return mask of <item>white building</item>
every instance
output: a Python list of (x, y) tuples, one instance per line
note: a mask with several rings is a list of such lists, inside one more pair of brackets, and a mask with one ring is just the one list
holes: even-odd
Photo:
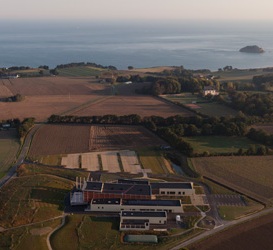
[(193, 187), (193, 183), (191, 182), (159, 182), (155, 183), (151, 183), (152, 192), (154, 195), (161, 196), (179, 196), (177, 197), (186, 196), (190, 196), (195, 195), (195, 190)]
[(210, 86), (205, 86), (203, 90), (203, 96), (212, 95), (212, 96), (219, 95), (219, 92), (214, 89), (214, 87)]
[(84, 211), (99, 212), (110, 212), (133, 211), (150, 211), (152, 212), (163, 211), (175, 213), (183, 213), (183, 207), (181, 203), (181, 200), (132, 200), (112, 199), (93, 199), (90, 204), (90, 206)]
[(150, 229), (150, 225), (166, 225), (167, 223), (167, 212), (165, 211), (157, 212), (137, 211), (122, 211), (120, 214), (120, 229), (121, 231), (130, 230), (136, 230), (141, 231), (148, 230)]

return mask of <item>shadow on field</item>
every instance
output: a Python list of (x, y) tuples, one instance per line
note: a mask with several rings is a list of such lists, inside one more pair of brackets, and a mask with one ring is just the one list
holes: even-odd
[(108, 216), (110, 217), (90, 217), (93, 222), (106, 223), (112, 223), (111, 228), (113, 230), (119, 230), (119, 217), (115, 218), (111, 217), (111, 215)]

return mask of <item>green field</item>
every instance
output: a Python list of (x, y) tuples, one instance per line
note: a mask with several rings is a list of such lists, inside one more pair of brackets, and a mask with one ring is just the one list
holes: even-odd
[[(218, 117), (225, 116), (236, 116), (238, 112), (235, 110), (228, 107), (224, 105), (213, 102), (211, 102), (201, 97), (200, 97), (196, 94), (193, 95), (189, 93), (182, 93), (184, 94), (176, 95), (171, 95), (161, 96), (164, 98), (171, 101), (176, 103), (180, 103), (202, 114), (210, 116), (214, 116)], [(191, 106), (195, 104), (195, 107)]]
[(236, 137), (216, 136), (198, 136), (194, 137), (183, 137), (183, 138), (186, 142), (190, 143), (194, 150), (194, 153), (201, 154), (205, 152), (207, 152), (211, 154), (214, 153), (237, 153), (240, 148), (244, 149), (242, 150), (247, 150), (250, 146), (250, 145), (254, 144), (253, 141), (249, 140), (248, 138), (242, 137)]
[(105, 69), (96, 68), (87, 66), (83, 66), (81, 67), (77, 67), (61, 68), (63, 69), (59, 68), (58, 67), (57, 71), (60, 76), (65, 76), (69, 77), (74, 76), (97, 76), (101, 74)]
[(230, 188), (246, 195), (263, 203), (270, 206), (273, 202), (273, 181), (272, 183), (273, 175), (273, 156), (234, 156), (232, 157), (212, 157), (192, 158), (191, 160), (197, 172), (204, 176), (209, 178)]
[(233, 220), (238, 219), (240, 218), (259, 211), (263, 209), (265, 207), (260, 204), (253, 201), (249, 201), (247, 206), (239, 206), (241, 207), (235, 206), (222, 206), (218, 207), (218, 210), (221, 217), (225, 220)]
[(9, 130), (11, 131), (0, 131), (0, 178), (3, 177), (11, 165), (16, 159), (16, 156), (20, 146), (18, 138), (16, 136), (16, 131), (14, 130), (15, 131)]
[(138, 149), (137, 152), (138, 155), (141, 163), (144, 169), (151, 169), (154, 174), (166, 174), (170, 172), (167, 166), (166, 167), (167, 162), (165, 161), (163, 156), (159, 153), (161, 152), (155, 150), (151, 148), (141, 148), (143, 149)]
[(254, 75), (261, 75), (266, 73), (267, 72), (263, 72), (262, 69), (257, 69), (256, 71), (244, 70), (239, 70), (225, 71), (221, 71), (213, 72), (213, 75), (221, 77), (217, 80), (225, 82), (228, 81), (232, 81), (251, 82)]

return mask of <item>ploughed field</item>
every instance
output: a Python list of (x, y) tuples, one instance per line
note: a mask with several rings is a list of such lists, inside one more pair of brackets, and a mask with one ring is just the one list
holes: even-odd
[(21, 102), (0, 102), (0, 119), (7, 119), (16, 118), (23, 119), (29, 117), (35, 117), (38, 122), (47, 120), (47, 118), (53, 114), (62, 115), (60, 114), (85, 116), (115, 114), (120, 115), (137, 114), (141, 116), (148, 116), (155, 115), (165, 117), (176, 115), (189, 116), (193, 115), (193, 113), (183, 108), (151, 96), (141, 96), (135, 94), (135, 90), (149, 83), (133, 84), (126, 85), (124, 84), (114, 87), (106, 83), (98, 83), (98, 80), (93, 77), (38, 77), (28, 78), (6, 79), (0, 79), (0, 97), (9, 97), (20, 93), (24, 98)]
[(272, 241), (273, 219), (273, 215), (272, 213), (265, 216), (259, 218), (236, 226), (236, 228), (231, 228), (222, 232), (216, 234), (206, 239), (195, 244), (188, 249), (192, 250), (219, 250), (217, 249), (226, 250), (239, 250), (246, 249), (250, 250), (259, 249), (272, 249)]
[(193, 116), (193, 113), (183, 108), (173, 104), (165, 102), (157, 98), (150, 96), (115, 96), (93, 104), (88, 107), (72, 113), (73, 115), (80, 116), (105, 115), (109, 114), (120, 115), (138, 114), (142, 117), (155, 115), (156, 116), (167, 117), (176, 115), (187, 116)]
[(273, 203), (273, 181), (272, 183), (273, 175), (273, 156), (237, 156), (235, 157), (215, 157), (193, 158), (192, 162), (196, 170), (202, 175), (231, 188), (255, 199), (265, 204), (270, 205)]
[(143, 127), (139, 126), (126, 126), (104, 125), (63, 125), (49, 124), (41, 127), (36, 133), (33, 139), (29, 153), (29, 157), (37, 156), (62, 154), (81, 153), (95, 151), (129, 149), (146, 146), (158, 146), (166, 143), (165, 142), (151, 133)]

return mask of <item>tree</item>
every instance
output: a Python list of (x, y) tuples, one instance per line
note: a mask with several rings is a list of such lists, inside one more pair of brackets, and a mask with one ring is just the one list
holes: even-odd
[(135, 68), (132, 66), (128, 66), (128, 70), (133, 70)]

